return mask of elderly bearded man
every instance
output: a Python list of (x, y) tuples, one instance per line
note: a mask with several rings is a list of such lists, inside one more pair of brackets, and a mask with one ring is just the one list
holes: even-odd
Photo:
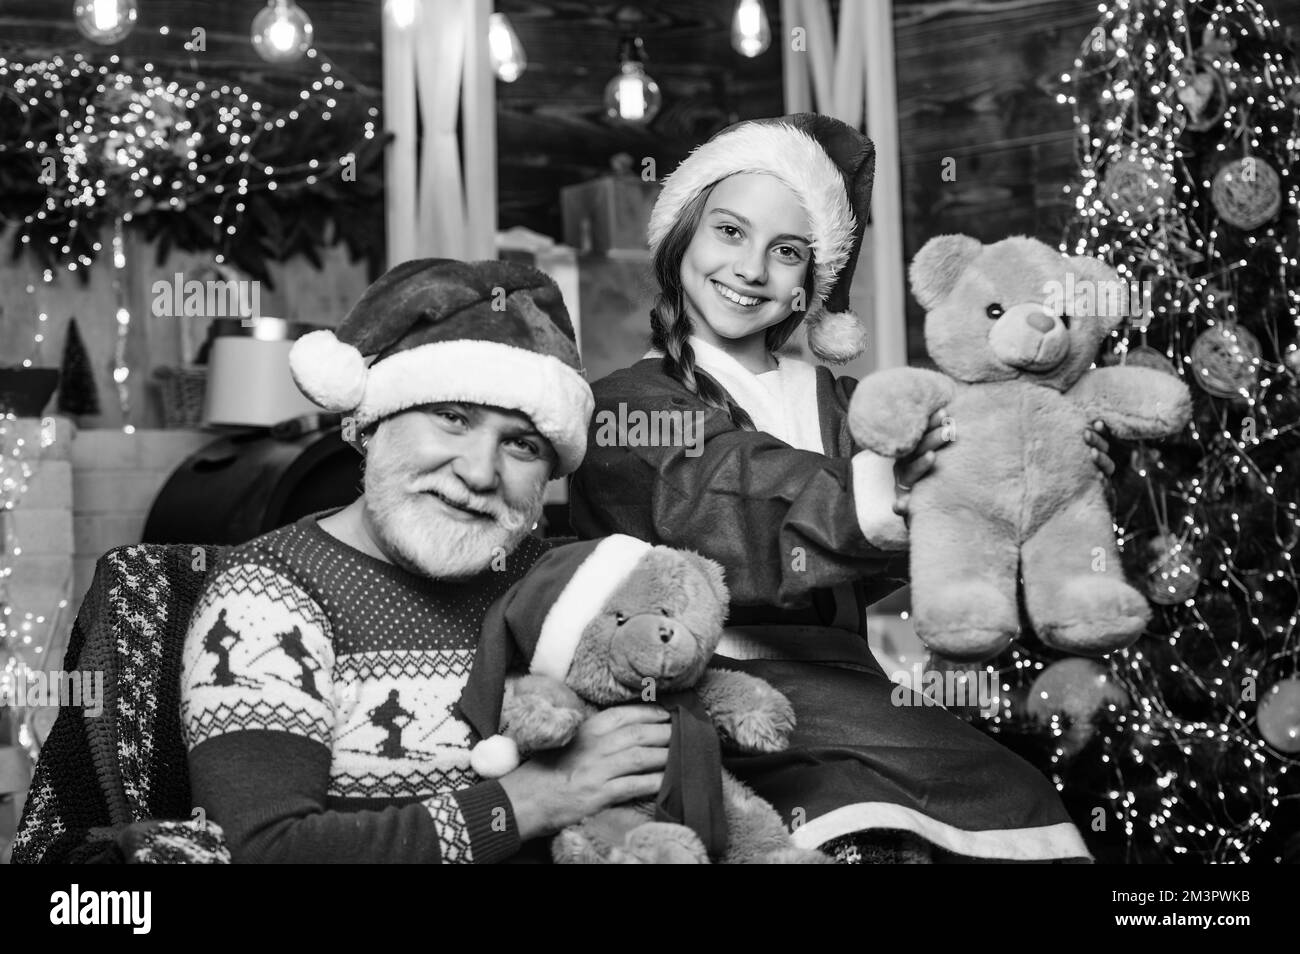
[(487, 607), (528, 569), (545, 548), (529, 531), (537, 524), (546, 480), (574, 470), (584, 454), (593, 398), (581, 372), (569, 318), (554, 282), (534, 269), (510, 263), (421, 260), (396, 266), (370, 287), (335, 332), (317, 331), (298, 341), (290, 357), (302, 391), (325, 408), (347, 413), (366, 462), (362, 497), (340, 511), (304, 519), (233, 549), (214, 570), (191, 618), (185, 649), (181, 711), (195, 804), (223, 828), (236, 862), (495, 862), (516, 854), (522, 841), (557, 830), (608, 805), (656, 793), (667, 757), (668, 716), (656, 706), (622, 706), (589, 719), (573, 744), (558, 755), (532, 759), (498, 781), (480, 781), (469, 767), (470, 729), (455, 713)]

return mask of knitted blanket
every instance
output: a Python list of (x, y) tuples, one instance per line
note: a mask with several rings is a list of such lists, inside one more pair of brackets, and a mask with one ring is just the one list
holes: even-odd
[(87, 716), (81, 706), (64, 706), (43, 746), (14, 844), (13, 863), (96, 863), (160, 861), (213, 862), (230, 861), (217, 825), (191, 817), (189, 777), (179, 715), (180, 668), (190, 611), (222, 548), (184, 545), (134, 545), (113, 549), (99, 560), (92, 583), (75, 620), (63, 666), (66, 671), (104, 672), (104, 697), (100, 716)]

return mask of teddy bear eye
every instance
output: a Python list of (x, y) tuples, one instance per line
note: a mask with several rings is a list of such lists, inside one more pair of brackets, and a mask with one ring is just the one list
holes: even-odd
[(616, 612), (615, 617), (616, 625), (621, 626), (626, 622), (627, 618), (624, 614), (620, 612)]
[(660, 608), (660, 611), (661, 615), (668, 616), (670, 615), (668, 610), (665, 608)]
[(986, 314), (991, 319), (998, 319), (1003, 315), (1004, 311), (1003, 306), (998, 303), (992, 303), (986, 309)]

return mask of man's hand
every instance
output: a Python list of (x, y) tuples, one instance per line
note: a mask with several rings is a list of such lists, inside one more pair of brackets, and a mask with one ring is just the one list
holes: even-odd
[(947, 415), (946, 408), (939, 408), (930, 417), (921, 440), (911, 453), (897, 460), (895, 467), (895, 491), (894, 512), (906, 519), (909, 515), (910, 492), (914, 484), (933, 469), (937, 451), (951, 441), (951, 429), (945, 427)]
[(538, 753), (499, 780), (512, 804), (521, 841), (552, 833), (610, 806), (656, 795), (662, 783), (671, 730), (669, 714), (661, 707), (650, 705), (624, 705), (601, 711), (584, 722), (572, 742), (562, 750)]

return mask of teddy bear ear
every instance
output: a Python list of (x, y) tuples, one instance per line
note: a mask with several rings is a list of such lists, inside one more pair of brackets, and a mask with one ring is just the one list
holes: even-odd
[(1076, 281), (1084, 279), (1097, 282), (1119, 282), (1118, 273), (1115, 269), (1099, 259), (1088, 256), (1070, 256), (1068, 260), (1070, 269), (1075, 273)]
[(716, 562), (692, 551), (680, 551), (685, 559), (694, 566), (704, 575), (720, 604), (725, 609), (730, 603), (729, 591), (725, 581), (725, 576), (722, 566)]
[(1101, 326), (1108, 331), (1120, 326), (1132, 307), (1138, 303), (1129, 301), (1129, 285), (1122, 283), (1117, 271), (1102, 260), (1087, 256), (1069, 256), (1068, 267), (1072, 273), (1076, 287), (1083, 287), (1081, 283), (1086, 282), (1091, 283), (1093, 292), (1092, 299), (1096, 304), (1097, 310), (1095, 317), (1099, 318)]
[(979, 255), (984, 246), (979, 240), (962, 234), (938, 235), (925, 244), (913, 259), (909, 272), (912, 291), (918, 302), (925, 308), (930, 309), (949, 293), (956, 283), (965, 267)]

